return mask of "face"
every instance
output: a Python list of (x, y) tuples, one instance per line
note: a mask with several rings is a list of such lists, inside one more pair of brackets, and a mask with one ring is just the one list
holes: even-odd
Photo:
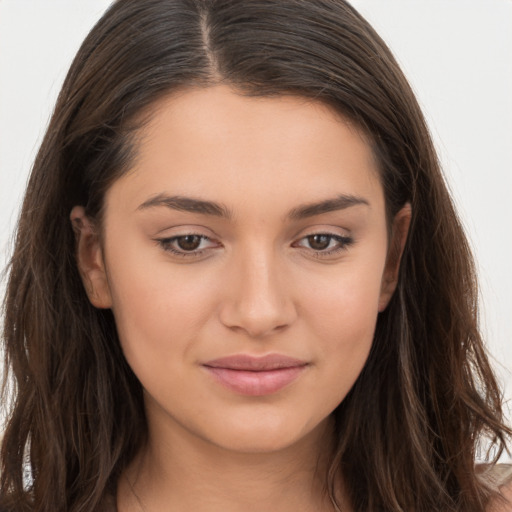
[(372, 342), (377, 316), (386, 306), (395, 287), (399, 253), (388, 248), (403, 246), (410, 214), (405, 207), (394, 220), (392, 240), (388, 238), (383, 191), (371, 150), (361, 133), (326, 106), (299, 97), (247, 98), (224, 86), (191, 90), (165, 98), (157, 105), (149, 123), (141, 131), (137, 157), (132, 168), (107, 191), (101, 245), (81, 207), (73, 209), (72, 218), (80, 232), (79, 265), (90, 299), (97, 307), (112, 308), (125, 357), (144, 388), (149, 425), (231, 450), (246, 451), (277, 450), (297, 442), (319, 429), (352, 387), (367, 359)]

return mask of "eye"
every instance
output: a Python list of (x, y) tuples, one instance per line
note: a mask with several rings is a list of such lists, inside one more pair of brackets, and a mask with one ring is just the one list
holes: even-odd
[(184, 236), (180, 236), (175, 239), (176, 244), (181, 250), (186, 251), (193, 251), (198, 249), (202, 241), (202, 237), (198, 235), (186, 235)]
[(156, 241), (164, 250), (179, 256), (186, 257), (197, 256), (202, 254), (207, 250), (218, 245), (205, 235), (193, 234), (186, 234), (167, 238), (157, 239)]
[(312, 249), (321, 251), (325, 250), (329, 247), (333, 240), (334, 240), (332, 236), (325, 234), (317, 234), (306, 237), (307, 242)]
[(353, 242), (353, 238), (330, 233), (315, 233), (302, 238), (295, 245), (295, 246), (312, 250), (314, 255), (318, 257), (321, 257), (334, 255), (348, 248)]

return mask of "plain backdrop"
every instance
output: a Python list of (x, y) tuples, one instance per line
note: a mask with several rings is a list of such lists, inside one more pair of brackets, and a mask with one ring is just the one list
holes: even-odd
[[(482, 318), (485, 336), (507, 398), (512, 398), (512, 12), (512, 0), (354, 0), (353, 3), (374, 26), (394, 52), (410, 81), (424, 110), (440, 155), (448, 181), (476, 255), (480, 275)], [(48, 121), (59, 89), (69, 65), (83, 38), (110, 3), (106, 0), (0, 0), (0, 266), (4, 266), (9, 254), (9, 242), (32, 161)]]

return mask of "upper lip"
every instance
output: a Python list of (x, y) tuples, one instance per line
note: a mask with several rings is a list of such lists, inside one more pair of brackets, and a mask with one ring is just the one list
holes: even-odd
[(220, 358), (205, 362), (203, 365), (207, 367), (246, 371), (266, 371), (304, 366), (308, 364), (306, 361), (280, 354), (270, 354), (263, 356), (254, 356), (243, 354), (239, 354)]

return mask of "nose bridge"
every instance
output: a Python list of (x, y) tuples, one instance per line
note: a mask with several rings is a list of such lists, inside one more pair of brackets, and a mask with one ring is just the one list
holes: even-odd
[(260, 337), (270, 333), (291, 323), (295, 316), (295, 312), (292, 299), (286, 277), (283, 273), (283, 266), (278, 254), (270, 244), (254, 243), (254, 241), (234, 252), (227, 278), (225, 298), (221, 308), (221, 321), (230, 328), (238, 328), (244, 330), (253, 337)]

